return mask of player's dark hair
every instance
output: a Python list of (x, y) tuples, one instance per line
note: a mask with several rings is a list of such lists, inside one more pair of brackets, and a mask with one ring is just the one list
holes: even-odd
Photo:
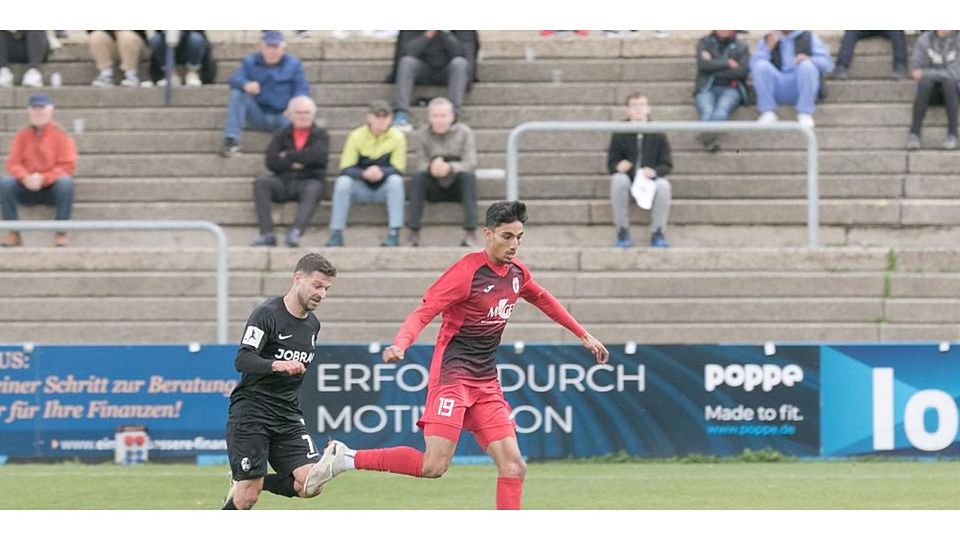
[(294, 271), (309, 274), (315, 271), (331, 277), (335, 277), (337, 273), (336, 267), (325, 257), (318, 253), (312, 252), (305, 255), (299, 260)]
[(507, 223), (512, 223), (516, 221), (523, 223), (527, 222), (527, 216), (526, 205), (519, 201), (500, 201), (490, 205), (486, 212), (485, 225), (487, 228), (494, 229), (498, 226)]
[(636, 91), (627, 95), (624, 102), (625, 105), (628, 105), (631, 100), (643, 98), (648, 98), (643, 92)]

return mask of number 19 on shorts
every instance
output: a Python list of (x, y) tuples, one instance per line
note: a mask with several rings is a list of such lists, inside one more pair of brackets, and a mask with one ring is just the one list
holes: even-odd
[(454, 409), (454, 400), (450, 398), (446, 398), (440, 397), (438, 400), (439, 404), (437, 412), (438, 416), (451, 417)]

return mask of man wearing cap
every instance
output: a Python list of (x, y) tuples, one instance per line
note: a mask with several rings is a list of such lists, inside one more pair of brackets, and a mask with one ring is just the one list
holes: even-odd
[[(34, 93), (28, 101), (29, 126), (19, 130), (14, 136), (6, 165), (7, 176), (0, 178), (0, 203), (2, 207), (2, 219), (8, 221), (17, 220), (17, 203), (30, 206), (40, 204), (50, 205), (56, 207), (55, 220), (69, 220), (74, 199), (74, 183), (73, 176), (77, 160), (76, 144), (70, 135), (52, 121), (54, 107), (50, 96), (44, 93)], [(23, 245), (19, 232), (9, 232), (2, 243), (5, 248)], [(68, 242), (65, 232), (60, 231), (55, 234), (55, 246), (66, 247)]]
[(272, 132), (287, 126), (289, 122), (283, 114), (292, 98), (302, 95), (309, 95), (309, 86), (300, 60), (285, 52), (285, 43), (281, 31), (269, 30), (263, 32), (259, 52), (249, 54), (228, 81), (231, 90), (227, 111), (222, 156), (229, 157), (239, 154), (243, 128)]
[(396, 247), (399, 243), (399, 230), (403, 226), (404, 186), (402, 175), (406, 164), (406, 137), (401, 131), (391, 125), (393, 117), (390, 105), (384, 101), (378, 100), (371, 103), (364, 125), (353, 130), (347, 137), (340, 162), (340, 174), (334, 186), (330, 227), (332, 234), (326, 245), (330, 247), (344, 246), (343, 234), (346, 224), (351, 201), (386, 204), (388, 212), (388, 234), (381, 246)]

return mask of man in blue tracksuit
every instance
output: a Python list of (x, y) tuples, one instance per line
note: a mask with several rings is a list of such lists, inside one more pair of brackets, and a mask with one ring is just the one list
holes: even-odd
[(224, 132), (224, 142), (221, 155), (229, 157), (239, 154), (243, 128), (273, 132), (290, 124), (283, 114), (290, 100), (296, 96), (309, 95), (309, 88), (301, 61), (285, 51), (285, 44), (282, 32), (274, 30), (263, 31), (260, 51), (247, 56), (237, 70), (233, 73), (228, 82), (231, 89)]
[(834, 65), (827, 48), (817, 35), (809, 31), (798, 30), (772, 31), (759, 41), (750, 61), (750, 71), (753, 78), (757, 100), (758, 122), (777, 122), (776, 105), (795, 105), (799, 124), (814, 127), (813, 115), (817, 98), (824, 95), (822, 74), (832, 72)]

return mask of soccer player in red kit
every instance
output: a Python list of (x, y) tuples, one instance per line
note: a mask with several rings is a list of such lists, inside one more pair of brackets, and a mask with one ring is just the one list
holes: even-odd
[(535, 281), (528, 270), (516, 257), (527, 216), (525, 203), (516, 201), (492, 203), (486, 213), (484, 250), (466, 255), (450, 267), (425, 293), (420, 306), (410, 313), (391, 344), (383, 353), (384, 362), (397, 362), (427, 324), (442, 312), (442, 323), (430, 367), (425, 411), (418, 423), (425, 435), (425, 453), (408, 446), (367, 450), (352, 450), (339, 441), (331, 441), (306, 480), (306, 489), (314, 490), (345, 470), (358, 469), (392, 472), (416, 477), (439, 478), (450, 466), (462, 428), (471, 431), (482, 449), (492, 457), (498, 469), (496, 509), (519, 509), (526, 467), (519, 448), (509, 406), (497, 378), (496, 355), (507, 322), (519, 298), (531, 303), (577, 336), (585, 348), (594, 354), (598, 363), (608, 362), (608, 352), (604, 345), (588, 333), (553, 296)]

